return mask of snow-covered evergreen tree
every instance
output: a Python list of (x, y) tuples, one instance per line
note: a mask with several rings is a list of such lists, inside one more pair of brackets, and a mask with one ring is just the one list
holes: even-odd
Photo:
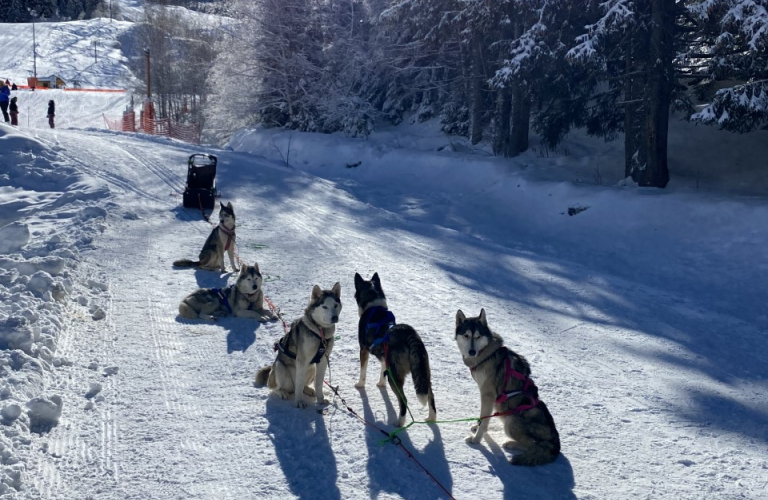
[[(703, 0), (690, 6), (690, 11), (701, 23), (709, 28), (708, 44), (696, 47), (695, 53), (689, 54), (690, 60), (699, 61), (705, 76), (703, 90), (708, 91), (720, 87), (705, 108), (692, 116), (693, 120), (717, 125), (726, 130), (737, 132), (747, 132), (768, 126), (768, 3), (764, 0)], [(731, 82), (723, 89), (722, 82)]]

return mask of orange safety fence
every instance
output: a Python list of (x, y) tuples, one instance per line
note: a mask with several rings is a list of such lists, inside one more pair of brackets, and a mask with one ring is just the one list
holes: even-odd
[(121, 117), (110, 117), (103, 115), (106, 126), (109, 130), (127, 132), (134, 132), (139, 131), (153, 135), (168, 137), (190, 143), (196, 144), (200, 144), (201, 136), (201, 131), (199, 123), (178, 123), (168, 118), (156, 119), (149, 119), (145, 117), (140, 121), (138, 130), (134, 112), (127, 112)]
[[(35, 87), (35, 91), (57, 90), (61, 90), (69, 92), (92, 92), (115, 93), (124, 93), (127, 91), (124, 89), (110, 89), (88, 88), (73, 88), (53, 89), (46, 87)], [(31, 90), (31, 87), (24, 85), (17, 85), (17, 90)]]

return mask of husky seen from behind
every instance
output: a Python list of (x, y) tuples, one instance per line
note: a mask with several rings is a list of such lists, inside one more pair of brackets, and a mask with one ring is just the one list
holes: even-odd
[(429, 408), (428, 422), (436, 420), (436, 408), (431, 383), (431, 375), (428, 354), (419, 334), (411, 326), (403, 324), (397, 325), (393, 314), (389, 311), (385, 295), (377, 272), (367, 282), (356, 272), (355, 277), (355, 297), (358, 307), (359, 317), (358, 335), (360, 350), (360, 375), (356, 387), (364, 389), (369, 354), (373, 354), (381, 363), (380, 376), (376, 386), (383, 387), (385, 383), (385, 373), (388, 367), (391, 374), (389, 378), (390, 386), (400, 404), (397, 426), (402, 427), (405, 423), (407, 404), (403, 391), (403, 385), (407, 374), (411, 373), (417, 397), (422, 405), (428, 404)]
[(228, 257), (234, 271), (239, 271), (234, 259), (234, 255), (236, 240), (235, 228), (236, 226), (236, 217), (231, 202), (225, 206), (220, 201), (219, 223), (212, 231), (206, 240), (200, 253), (198, 262), (187, 259), (176, 260), (173, 265), (177, 267), (198, 267), (206, 270), (226, 272), (226, 267), (224, 263), (224, 252), (227, 252)]
[(257, 262), (254, 266), (243, 265), (235, 283), (226, 288), (205, 288), (199, 289), (184, 298), (179, 306), (179, 313), (182, 317), (190, 319), (202, 319), (215, 322), (218, 317), (229, 315), (240, 317), (254, 318), (263, 321), (277, 319), (273, 312), (263, 309), (263, 301), (264, 297), (262, 289), (263, 279)]
[[(313, 288), (308, 305), (303, 316), (292, 323), (288, 332), (273, 347), (278, 353), (273, 365), (260, 369), (255, 378), (256, 386), (266, 385), (283, 399), (293, 398), (295, 407), (306, 408), (303, 394), (316, 398), (318, 404), (328, 403), (323, 394), (323, 382), (329, 359), (334, 343), (335, 328), (342, 308), (340, 297), (341, 287), (338, 282), (329, 290), (322, 290), (317, 284)], [(314, 378), (314, 390), (310, 385)]]
[(467, 318), (461, 310), (457, 311), (456, 319), (455, 338), (462, 356), (480, 390), (481, 399), (480, 422), (472, 426), (473, 433), (465, 439), (470, 443), (479, 443), (487, 431), (490, 416), (495, 411), (503, 414), (502, 418), (505, 433), (514, 440), (507, 443), (503, 447), (523, 449), (523, 453), (514, 456), (510, 462), (514, 465), (539, 465), (549, 463), (555, 460), (560, 451), (560, 438), (553, 419), (546, 405), (538, 399), (538, 389), (530, 378), (530, 366), (524, 358), (503, 345), (503, 339), (489, 329), (484, 308), (478, 317)]

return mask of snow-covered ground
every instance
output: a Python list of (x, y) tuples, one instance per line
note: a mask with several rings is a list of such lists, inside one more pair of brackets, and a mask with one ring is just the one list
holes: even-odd
[[(309, 134), (242, 131), (224, 149), (200, 148), (165, 139), (99, 131), (99, 113), (118, 114), (127, 97), (60, 92), (56, 105), (72, 110), (71, 121), (52, 131), (39, 121), (13, 128), (0, 123), (0, 497), (11, 499), (128, 499), (383, 498), (448, 498), (411, 459), (351, 416), (337, 398), (324, 415), (278, 399), (252, 384), (256, 370), (274, 359), (273, 344), (282, 334), (282, 325), (228, 317), (213, 325), (178, 320), (178, 302), (197, 287), (222, 286), (232, 275), (171, 268), (173, 259), (195, 257), (211, 228), (196, 211), (180, 208), (187, 156), (196, 151), (219, 155), (218, 188), (237, 211), (239, 257), (261, 265), (267, 294), (291, 320), (302, 313), (314, 283), (326, 287), (341, 281), (343, 307), (329, 376), (351, 408), (387, 430), (396, 405), (393, 394), (375, 388), (377, 361), (371, 362), (366, 392), (352, 387), (358, 376), (357, 317), (352, 276), (379, 272), (395, 315), (421, 332), (429, 352), (439, 419), (476, 417), (480, 397), (451, 337), (457, 308), (474, 315), (485, 307), (492, 328), (531, 363), (533, 376), (560, 430), (564, 453), (553, 464), (535, 468), (512, 468), (498, 421), (481, 446), (466, 445), (467, 422), (413, 426), (400, 436), (413, 454), (455, 498), (604, 499), (768, 499), (768, 317), (765, 311), (768, 275), (768, 201), (692, 187), (689, 176), (665, 190), (599, 186), (592, 177), (595, 152), (605, 164), (604, 184), (614, 184), (621, 172), (611, 160), (618, 148), (574, 137), (565, 153), (532, 152), (515, 161), (492, 158), (424, 126), (383, 130), (367, 141)], [(708, 153), (717, 162), (752, 164), (764, 146), (757, 135), (731, 136), (708, 129), (673, 154), (692, 165), (712, 148), (715, 139), (740, 145), (738, 154)], [(52, 93), (18, 93), (21, 103), (37, 110)], [(700, 163), (714, 173), (723, 166)], [(405, 394), (415, 401), (410, 381)]]

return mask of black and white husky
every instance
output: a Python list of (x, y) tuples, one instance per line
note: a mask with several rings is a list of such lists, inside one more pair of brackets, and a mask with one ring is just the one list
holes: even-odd
[(490, 417), (494, 411), (500, 414), (506, 435), (514, 440), (504, 444), (504, 448), (521, 449), (523, 453), (514, 456), (510, 462), (514, 465), (539, 465), (553, 462), (560, 452), (560, 438), (553, 419), (545, 403), (539, 400), (538, 389), (530, 377), (531, 370), (525, 358), (503, 345), (503, 339), (488, 327), (485, 311), (481, 309), (479, 316), (467, 318), (460, 309), (456, 316), (455, 338), (463, 360), (480, 390), (480, 423), (472, 426), (473, 433), (466, 438), (467, 443), (479, 443), (487, 431)]
[[(333, 349), (335, 329), (342, 307), (340, 299), (341, 286), (338, 282), (329, 290), (322, 290), (316, 284), (313, 288), (309, 303), (302, 317), (293, 322), (288, 333), (281, 338), (275, 345), (277, 356), (273, 364), (263, 368), (257, 373), (255, 380), (257, 387), (266, 385), (283, 399), (293, 399), (295, 407), (306, 408), (303, 394), (315, 398), (318, 404), (327, 403), (322, 388), (329, 357)], [(314, 390), (310, 385), (314, 378)]]
[(230, 201), (225, 207), (220, 201), (219, 223), (212, 231), (206, 240), (200, 253), (198, 262), (187, 259), (176, 260), (173, 265), (177, 267), (198, 267), (206, 270), (226, 272), (226, 267), (224, 263), (224, 253), (226, 252), (232, 267), (234, 271), (239, 271), (234, 259), (236, 239), (235, 229), (236, 225), (236, 217)]
[(269, 321), (277, 318), (272, 312), (264, 309), (263, 304), (264, 295), (262, 289), (263, 278), (257, 263), (253, 266), (243, 265), (235, 284), (223, 289), (215, 288), (207, 288), (199, 289), (184, 298), (179, 306), (179, 313), (182, 317), (190, 319), (202, 319), (214, 322), (220, 316), (232, 315), (239, 317), (255, 318), (261, 321)]
[(367, 282), (356, 272), (355, 277), (355, 297), (358, 307), (359, 317), (358, 335), (360, 350), (360, 377), (355, 387), (364, 389), (369, 354), (373, 354), (381, 363), (380, 377), (377, 386), (382, 388), (385, 383), (385, 373), (388, 367), (390, 372), (389, 380), (390, 386), (400, 404), (400, 411), (396, 425), (402, 427), (405, 423), (407, 404), (403, 391), (403, 385), (406, 375), (411, 373), (417, 397), (422, 405), (429, 405), (429, 414), (427, 421), (436, 421), (436, 408), (431, 385), (431, 375), (428, 355), (425, 346), (417, 332), (407, 324), (396, 324), (394, 315), (389, 311), (384, 293), (377, 272)]

